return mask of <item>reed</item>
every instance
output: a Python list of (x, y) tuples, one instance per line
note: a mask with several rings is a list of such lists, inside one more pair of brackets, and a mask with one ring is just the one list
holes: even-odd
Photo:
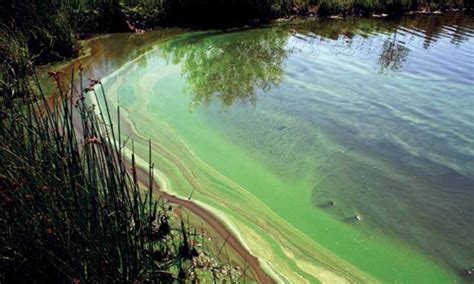
[[(153, 190), (153, 164), (150, 157), (148, 178), (143, 187), (137, 177), (134, 153), (128, 158), (122, 155), (126, 142), (120, 142), (121, 135), (113, 125), (108, 104), (100, 80), (90, 80), (89, 86), (83, 87), (82, 74), (76, 87), (73, 73), (67, 88), (60, 85), (60, 73), (50, 73), (59, 91), (58, 97), (46, 97), (37, 82), (34, 88), (25, 83), (30, 96), (12, 100), (7, 108), (0, 100), (1, 113), (0, 142), (0, 223), (2, 227), (0, 234), (0, 282), (11, 283), (30, 281), (39, 282), (119, 282), (148, 281), (152, 282), (209, 279), (231, 281), (240, 275), (236, 270), (209, 257), (209, 253), (203, 250), (204, 232), (189, 229), (182, 220), (178, 222), (170, 216), (168, 205), (158, 199)], [(92, 105), (88, 97), (102, 98), (104, 105)]]

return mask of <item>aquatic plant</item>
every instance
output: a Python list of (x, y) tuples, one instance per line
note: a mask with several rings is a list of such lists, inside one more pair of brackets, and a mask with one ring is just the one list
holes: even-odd
[[(233, 267), (215, 260), (203, 249), (204, 233), (191, 229), (182, 221), (177, 225), (170, 214), (171, 207), (155, 196), (152, 159), (150, 151), (148, 169), (141, 174), (135, 160), (133, 148), (127, 161), (124, 149), (128, 140), (121, 137), (120, 127), (114, 127), (102, 85), (99, 80), (90, 79), (88, 87), (83, 87), (82, 74), (76, 87), (73, 74), (67, 89), (61, 84), (62, 74), (53, 71), (50, 75), (58, 89), (58, 97), (45, 97), (38, 83), (33, 86), (24, 83), (30, 96), (12, 100), (7, 108), (1, 103), (0, 152), (0, 223), (2, 227), (0, 234), (0, 278), (2, 282), (14, 283), (28, 280), (42, 282), (110, 282), (198, 280), (202, 278), (231, 280), (241, 276)], [(94, 105), (90, 102), (103, 98), (104, 105)]]

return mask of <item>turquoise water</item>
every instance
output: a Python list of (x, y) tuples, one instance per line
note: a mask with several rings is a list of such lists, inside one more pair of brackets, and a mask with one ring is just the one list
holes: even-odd
[[(127, 120), (134, 126), (132, 133), (145, 139), (150, 138), (168, 150), (156, 149), (157, 167), (166, 178), (170, 190), (182, 196), (197, 188), (194, 198), (225, 215), (253, 252), (275, 270), (281, 269), (282, 276), (295, 272), (288, 280), (293, 283), (300, 276), (310, 281), (334, 282), (340, 280), (319, 271), (321, 267), (343, 278), (357, 271), (361, 272), (353, 281), (419, 282), (430, 283), (437, 282), (472, 281), (465, 271), (474, 265), (474, 17), (463, 14), (449, 14), (437, 16), (416, 16), (393, 20), (356, 19), (311, 21), (224, 32), (189, 32), (174, 36), (130, 57), (111, 71), (104, 81), (108, 96), (123, 109)], [(127, 40), (111, 37), (104, 40), (127, 46)]]

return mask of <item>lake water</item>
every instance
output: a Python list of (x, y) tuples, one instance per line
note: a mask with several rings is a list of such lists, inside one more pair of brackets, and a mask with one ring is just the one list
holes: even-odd
[(294, 22), (253, 29), (181, 32), (170, 30), (137, 35), (119, 34), (91, 41), (93, 56), (86, 58), (90, 74), (103, 77), (107, 95), (113, 104), (121, 107), (122, 117), (130, 126), (123, 131), (134, 136), (137, 154), (147, 157), (146, 139), (155, 141), (153, 157), (164, 189), (187, 198), (194, 189), (193, 200), (217, 214), (241, 237), (244, 243), (274, 277), (290, 282), (325, 281), (440, 283), (474, 281), (466, 272), (474, 263), (474, 16), (457, 13), (432, 16), (411, 16), (395, 20), (366, 19), (326, 20)]

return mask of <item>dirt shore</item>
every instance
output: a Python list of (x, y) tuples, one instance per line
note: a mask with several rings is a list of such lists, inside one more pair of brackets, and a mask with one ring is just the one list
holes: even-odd
[[(226, 240), (226, 246), (228, 246), (244, 260), (251, 270), (253, 275), (258, 283), (276, 283), (261, 267), (257, 257), (253, 256), (240, 242), (225, 225), (225, 224), (210, 212), (191, 201), (180, 198), (160, 190), (159, 184), (154, 180), (154, 188), (161, 198), (165, 199), (168, 203), (184, 207), (186, 209), (193, 214), (198, 217), (214, 230), (223, 240)], [(144, 184), (148, 183), (148, 172), (142, 168), (136, 168), (137, 174), (140, 183)]]

